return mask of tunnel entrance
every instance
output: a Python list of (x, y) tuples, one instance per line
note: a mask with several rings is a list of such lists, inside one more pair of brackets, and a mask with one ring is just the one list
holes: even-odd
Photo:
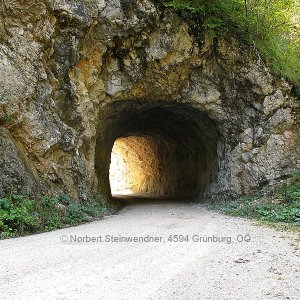
[(187, 105), (175, 103), (164, 103), (160, 102), (146, 103), (131, 101), (123, 101), (118, 103), (114, 103), (109, 106), (103, 115), (102, 124), (106, 125), (97, 143), (98, 148), (104, 145), (106, 149), (105, 155), (99, 155), (98, 170), (98, 177), (103, 189), (107, 191), (109, 195), (114, 194), (130, 194), (143, 196), (189, 200), (206, 194), (217, 173), (219, 134), (213, 121), (205, 114)]

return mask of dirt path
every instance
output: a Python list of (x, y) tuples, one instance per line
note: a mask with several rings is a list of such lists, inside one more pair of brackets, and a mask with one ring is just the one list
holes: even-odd
[[(136, 299), (240, 299), (300, 299), (300, 258), (295, 247), (287, 236), (272, 229), (254, 225), (249, 221), (225, 216), (208, 211), (202, 206), (168, 203), (146, 203), (127, 207), (117, 215), (109, 217), (104, 220), (80, 226), (23, 238), (0, 241), (0, 299)], [(161, 242), (114, 242), (106, 240), (106, 235), (135, 237), (156, 236)], [(64, 242), (65, 238), (70, 240), (71, 236), (81, 238), (86, 236), (98, 238), (98, 243), (84, 243), (77, 240), (77, 243)], [(169, 236), (178, 234), (187, 235), (190, 241), (176, 242), (168, 241)], [(203, 237), (212, 237), (218, 238), (223, 237), (222, 241), (214, 242), (196, 241)], [(237, 242), (238, 238), (246, 237), (247, 242)]]

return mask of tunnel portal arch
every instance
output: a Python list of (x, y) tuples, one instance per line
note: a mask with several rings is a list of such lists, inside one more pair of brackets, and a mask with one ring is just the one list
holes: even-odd
[[(131, 147), (141, 158), (143, 154), (143, 149), (137, 146), (142, 139), (151, 146), (158, 166), (152, 168), (152, 173), (149, 180), (143, 180), (140, 184), (134, 183), (138, 186), (133, 193), (141, 194), (152, 197), (160, 197), (184, 200), (193, 199), (206, 194), (217, 173), (218, 165), (218, 149), (220, 142), (220, 135), (214, 122), (207, 114), (185, 104), (173, 102), (121, 101), (108, 104), (103, 111), (100, 120), (96, 150), (97, 156), (96, 169), (101, 193), (111, 197), (110, 169), (111, 155), (114, 144), (118, 139), (122, 139), (124, 143), (131, 141)], [(132, 148), (134, 144), (135, 139), (136, 149)], [(151, 167), (146, 170), (151, 172)]]

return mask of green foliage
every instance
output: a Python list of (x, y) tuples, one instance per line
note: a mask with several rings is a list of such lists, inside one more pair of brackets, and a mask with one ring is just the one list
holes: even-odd
[(197, 13), (202, 14), (205, 12), (205, 6), (197, 1), (191, 1), (173, 0), (175, 1), (170, 1), (166, 3), (165, 2), (165, 7), (172, 7), (178, 9), (187, 10), (193, 13)]
[(295, 226), (300, 226), (300, 173), (296, 173), (289, 184), (279, 184), (276, 188), (275, 194), (272, 197), (263, 195), (263, 193), (259, 192), (253, 195), (248, 195), (240, 197), (228, 203), (216, 205), (213, 208), (230, 215), (254, 218), (273, 223), (281, 222), (291, 224)]
[(105, 208), (104, 207), (101, 203), (93, 202), (85, 204), (81, 204), (77, 202), (73, 202), (68, 205), (64, 219), (65, 222), (69, 224), (77, 224), (79, 223), (88, 221), (89, 217), (96, 217), (100, 214), (105, 212)]
[(296, 173), (293, 177), (291, 183), (287, 184), (288, 183), (281, 184), (276, 187), (276, 194), (280, 196), (284, 201), (285, 203), (289, 203), (300, 202), (300, 173)]
[(265, 1), (257, 0), (175, 0), (165, 2), (165, 6), (181, 10), (187, 10), (192, 13), (197, 14), (202, 21), (202, 27), (210, 31), (213, 36), (220, 36), (229, 33), (235, 32), (242, 38), (259, 50), (259, 51), (267, 63), (277, 74), (286, 78), (297, 84), (300, 84), (300, 0), (267, 0)]
[(102, 201), (91, 201), (88, 203), (79, 203), (67, 195), (63, 195), (55, 198), (43, 197), (42, 199), (36, 200), (24, 195), (11, 195), (4, 198), (0, 198), (0, 239), (18, 236), (26, 234), (35, 233), (43, 231), (47, 231), (84, 222), (93, 217), (101, 216), (107, 209)]
[(6, 198), (0, 199), (0, 237), (2, 238), (15, 236), (18, 231), (21, 235), (27, 232), (36, 231), (39, 226), (39, 222), (35, 215), (32, 212), (35, 205), (33, 201), (25, 197), (14, 195)]

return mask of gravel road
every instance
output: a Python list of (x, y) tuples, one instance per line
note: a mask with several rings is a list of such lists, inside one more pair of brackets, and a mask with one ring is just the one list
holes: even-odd
[(117, 214), (102, 220), (79, 226), (22, 238), (0, 241), (0, 299), (109, 299), (129, 299), (133, 300), (152, 299), (223, 299), (260, 299), (300, 299), (300, 261), (297, 236), (276, 231), (272, 229), (256, 225), (249, 221), (230, 217), (206, 210), (204, 206), (165, 202), (143, 202), (139, 204), (130, 204)]

